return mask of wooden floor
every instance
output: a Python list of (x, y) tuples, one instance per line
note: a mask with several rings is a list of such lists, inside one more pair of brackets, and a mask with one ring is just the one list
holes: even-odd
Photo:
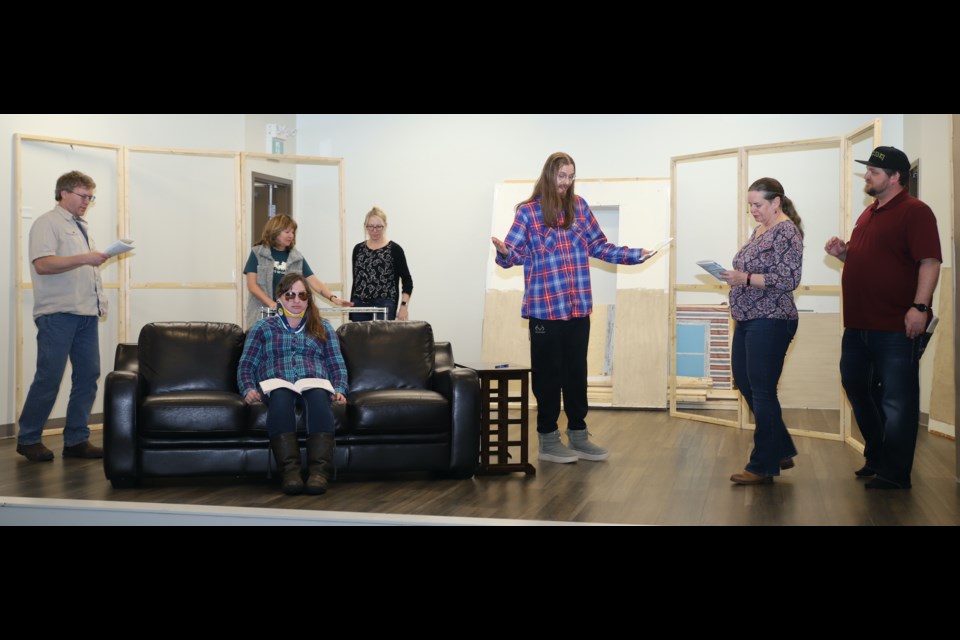
[[(955, 442), (920, 432), (911, 491), (866, 491), (853, 474), (864, 458), (844, 443), (795, 437), (799, 453), (797, 465), (768, 486), (744, 487), (729, 483), (729, 475), (743, 468), (752, 445), (752, 433), (670, 417), (665, 411), (592, 410), (588, 418), (593, 439), (612, 451), (609, 460), (563, 465), (541, 462), (532, 453), (537, 475), (484, 476), (466, 480), (435, 479), (424, 475), (339, 479), (325, 496), (283, 496), (275, 483), (258, 478), (168, 479), (147, 481), (142, 488), (115, 491), (103, 475), (101, 462), (60, 458), (61, 436), (46, 436), (45, 443), (57, 453), (52, 463), (31, 463), (15, 453), (15, 439), (0, 440), (0, 496), (54, 498), (448, 516), (502, 518), (572, 522), (665, 525), (960, 525), (960, 491), (955, 476)], [(94, 431), (93, 441), (99, 443), (100, 431)]]

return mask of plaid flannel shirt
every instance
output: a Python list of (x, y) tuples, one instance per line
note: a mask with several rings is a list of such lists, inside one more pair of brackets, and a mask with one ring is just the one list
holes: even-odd
[(592, 311), (592, 298), (589, 257), (593, 257), (609, 263), (630, 265), (641, 263), (642, 249), (614, 245), (608, 242), (588, 204), (583, 198), (576, 196), (575, 220), (569, 229), (562, 229), (563, 216), (559, 216), (558, 227), (547, 227), (543, 220), (540, 199), (522, 205), (517, 209), (514, 222), (504, 242), (508, 250), (507, 256), (496, 253), (496, 263), (505, 268), (523, 264), (525, 285), (521, 314), (523, 318), (536, 318), (546, 320), (566, 320), (590, 315)]
[(328, 321), (322, 319), (328, 338), (324, 343), (304, 330), (299, 333), (291, 333), (280, 316), (272, 316), (258, 321), (248, 332), (243, 352), (238, 367), (238, 387), (242, 396), (251, 390), (260, 391), (258, 382), (276, 377), (293, 383), (304, 378), (324, 378), (329, 380), (338, 393), (346, 394), (348, 387), (347, 370), (341, 352), (337, 335)]

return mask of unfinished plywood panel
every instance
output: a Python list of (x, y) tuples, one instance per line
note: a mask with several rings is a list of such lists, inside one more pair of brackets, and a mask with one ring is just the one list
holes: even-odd
[[(523, 292), (514, 290), (487, 290), (485, 299), (481, 354), (481, 358), (484, 362), (499, 363), (508, 363), (530, 367), (530, 351), (528, 327), (528, 321), (520, 316)], [(509, 385), (510, 396), (519, 396), (521, 385), (519, 380), (510, 380)], [(529, 406), (535, 409), (536, 401), (531, 390), (529, 398)]]
[(932, 385), (930, 401), (930, 409), (931, 429), (949, 435), (955, 435), (954, 350), (954, 304), (952, 287), (953, 277), (952, 268), (944, 267), (941, 272), (938, 301), (933, 308), (939, 317), (939, 324), (924, 357), (934, 356)]
[(608, 381), (599, 383), (595, 382), (589, 382), (587, 393), (589, 406), (608, 406), (612, 405), (612, 383)]
[(606, 375), (605, 360), (607, 355), (608, 325), (610, 307), (606, 305), (594, 305), (593, 312), (590, 317), (590, 336), (587, 356), (588, 370), (588, 377), (594, 378)]
[(485, 299), (481, 357), (484, 362), (510, 363), (530, 367), (530, 352), (528, 328), (528, 321), (520, 316), (523, 292), (515, 290), (487, 290)]
[(614, 406), (664, 408), (667, 402), (668, 340), (667, 324), (669, 297), (665, 291), (648, 289), (618, 290), (616, 301), (616, 318), (614, 334), (613, 375), (613, 402)]
[(840, 321), (837, 313), (800, 313), (798, 332), (787, 353), (778, 391), (781, 405), (786, 408), (838, 409), (840, 405), (840, 395), (841, 391), (839, 370), (840, 352)]

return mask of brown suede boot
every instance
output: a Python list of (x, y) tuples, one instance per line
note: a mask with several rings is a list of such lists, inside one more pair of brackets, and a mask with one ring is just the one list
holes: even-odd
[(309, 473), (306, 485), (306, 493), (313, 495), (321, 495), (327, 491), (328, 483), (332, 478), (334, 473), (333, 453), (335, 445), (333, 433), (318, 433), (308, 436), (307, 443), (307, 458)]
[(279, 470), (282, 475), (282, 492), (289, 495), (303, 494), (304, 484), (301, 473), (301, 462), (300, 451), (296, 433), (292, 432), (270, 438), (271, 448)]

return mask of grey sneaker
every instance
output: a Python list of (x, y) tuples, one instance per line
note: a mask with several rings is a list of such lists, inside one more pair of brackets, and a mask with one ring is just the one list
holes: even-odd
[(571, 430), (567, 429), (570, 450), (580, 458), (595, 461), (599, 461), (607, 459), (609, 455), (608, 451), (590, 442), (588, 438), (588, 432), (586, 429), (578, 430)]
[(538, 433), (539, 439), (539, 459), (546, 461), (564, 464), (577, 462), (579, 456), (561, 443), (559, 429), (546, 434)]

